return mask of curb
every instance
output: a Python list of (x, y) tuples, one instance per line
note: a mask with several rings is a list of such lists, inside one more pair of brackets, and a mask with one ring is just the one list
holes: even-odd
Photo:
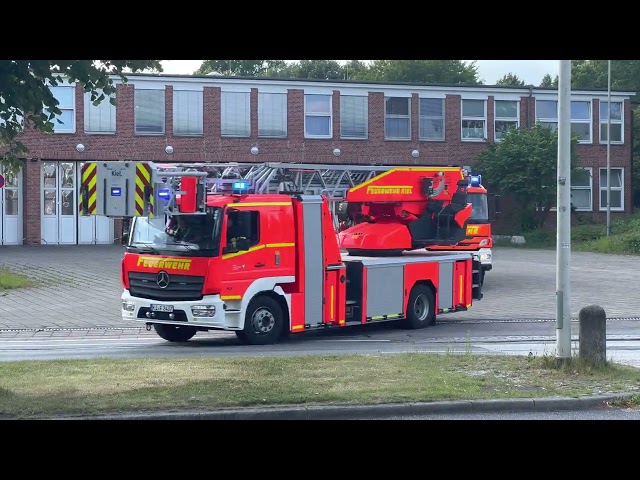
[(635, 393), (622, 393), (611, 395), (596, 395), (573, 398), (567, 397), (476, 400), (471, 400), (361, 405), (328, 405), (225, 409), (209, 411), (186, 411), (168, 412), (128, 413), (94, 416), (65, 416), (41, 417), (48, 420), (316, 420), (379, 419), (384, 417), (426, 415), (431, 414), (510, 412), (544, 412), (574, 410), (584, 410), (601, 406), (608, 402), (639, 395)]

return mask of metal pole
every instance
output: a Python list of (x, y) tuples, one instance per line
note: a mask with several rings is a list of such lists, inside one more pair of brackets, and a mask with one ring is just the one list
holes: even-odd
[(610, 136), (611, 114), (611, 60), (608, 60), (608, 99), (607, 131), (607, 195), (606, 225), (606, 232), (607, 238), (611, 233), (611, 221), (610, 216), (611, 212), (610, 207), (611, 181), (610, 148)]
[(570, 206), (571, 174), (570, 144), (571, 134), (571, 117), (570, 113), (571, 101), (571, 60), (561, 60), (559, 72), (558, 105), (558, 151), (557, 174), (557, 217), (556, 278), (556, 317), (557, 351), (556, 355), (558, 359), (571, 359), (571, 322), (570, 299), (570, 272), (571, 210)]

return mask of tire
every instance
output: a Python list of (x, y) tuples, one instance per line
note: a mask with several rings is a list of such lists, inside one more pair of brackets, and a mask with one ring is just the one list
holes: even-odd
[(179, 326), (163, 324), (154, 324), (154, 329), (159, 336), (165, 340), (172, 342), (185, 342), (191, 339), (195, 335), (197, 331), (194, 327), (186, 326)]
[(260, 295), (251, 300), (246, 313), (244, 329), (235, 333), (242, 343), (253, 345), (264, 345), (276, 343), (283, 337), (284, 325), (284, 317), (282, 309), (277, 300), (265, 295)]
[(421, 284), (416, 284), (413, 288), (410, 294), (407, 306), (407, 314), (406, 318), (402, 323), (405, 328), (414, 329), (419, 329), (434, 325), (436, 320), (435, 309), (435, 298), (432, 290), (428, 286)]

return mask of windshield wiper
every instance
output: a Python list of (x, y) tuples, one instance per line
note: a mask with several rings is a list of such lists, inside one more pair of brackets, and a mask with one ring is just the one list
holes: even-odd
[(130, 245), (129, 248), (133, 248), (141, 252), (148, 253), (160, 254), (160, 253), (157, 248), (156, 249), (153, 245), (155, 244), (147, 243), (135, 243), (137, 244)]

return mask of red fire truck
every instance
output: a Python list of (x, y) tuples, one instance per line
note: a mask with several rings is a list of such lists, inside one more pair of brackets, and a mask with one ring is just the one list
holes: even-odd
[[(423, 328), (435, 323), (437, 315), (469, 309), (482, 295), (479, 279), (479, 265), (469, 253), (410, 251), (379, 257), (341, 253), (327, 196), (289, 191), (285, 193), (247, 193), (252, 180), (215, 178), (211, 187), (211, 175), (192, 166), (160, 165), (150, 162), (88, 162), (82, 168), (80, 214), (132, 218), (132, 226), (122, 263), (122, 320), (142, 323), (154, 328), (159, 336), (169, 341), (188, 341), (199, 331), (216, 330), (234, 331), (240, 340), (249, 344), (268, 344), (276, 342), (284, 335), (322, 328), (364, 324), (372, 322), (395, 321), (407, 328)], [(440, 176), (436, 189), (464, 190), (455, 174), (441, 175), (433, 170), (416, 168), (402, 173), (413, 187), (434, 196), (434, 178)], [(440, 237), (446, 242), (458, 230), (464, 235), (471, 209), (469, 204), (447, 216), (447, 235)], [(373, 202), (401, 197), (408, 192), (389, 189), (384, 177), (368, 182), (384, 191)], [(422, 236), (419, 241), (435, 244), (440, 240)], [(444, 207), (448, 201), (437, 199)]]

